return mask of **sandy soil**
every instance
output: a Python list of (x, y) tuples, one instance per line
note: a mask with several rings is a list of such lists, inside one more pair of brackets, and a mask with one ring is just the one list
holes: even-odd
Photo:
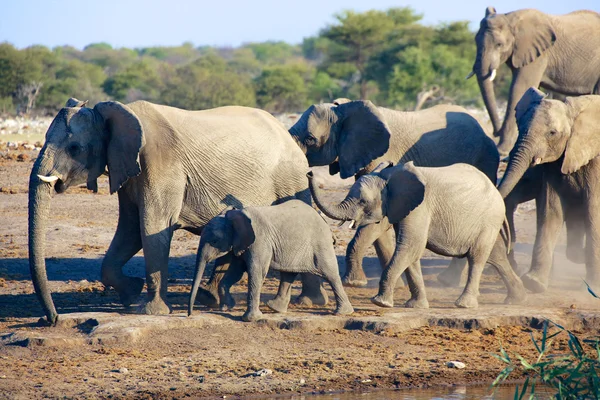
[[(169, 398), (280, 393), (316, 393), (334, 391), (446, 385), (491, 381), (503, 366), (489, 354), (498, 352), (501, 343), (507, 350), (531, 356), (530, 328), (527, 323), (493, 328), (467, 329), (427, 326), (400, 332), (345, 329), (283, 329), (273, 324), (243, 323), (240, 318), (245, 308), (245, 282), (234, 289), (238, 304), (232, 312), (221, 313), (198, 307), (198, 313), (211, 313), (218, 322), (208, 326), (157, 331), (136, 342), (100, 343), (72, 346), (0, 345), (0, 398), (79, 397), (116, 398)], [(118, 302), (115, 292), (99, 283), (100, 260), (108, 247), (116, 226), (118, 211), (116, 196), (108, 195), (107, 182), (101, 179), (99, 194), (92, 194), (83, 188), (74, 188), (53, 198), (47, 238), (47, 266), (55, 303), (60, 314), (76, 312), (101, 312), (124, 313), (118, 318), (129, 318)], [(8, 149), (0, 143), (0, 342), (14, 334), (60, 332), (60, 328), (46, 328), (36, 324), (42, 312), (35, 296), (29, 276), (27, 242), (27, 188), (30, 169), (37, 153), (23, 148)], [(525, 307), (599, 311), (600, 305), (582, 287), (583, 266), (568, 263), (564, 256), (564, 231), (557, 248), (551, 288), (544, 294), (529, 296)], [(171, 246), (169, 299), (178, 314), (185, 310), (199, 237), (178, 230)], [(428, 252), (423, 262), (430, 306), (435, 310), (451, 309), (461, 290), (441, 288), (435, 278), (450, 260)], [(364, 261), (370, 281), (368, 288), (346, 290), (359, 316), (382, 316), (395, 311), (376, 308), (368, 300), (376, 292), (379, 270), (375, 254), (371, 249)], [(521, 205), (516, 217), (518, 241), (516, 248), (518, 263), (523, 270), (528, 268), (535, 227), (535, 213), (532, 204)], [(505, 290), (496, 274), (486, 274), (481, 285), (480, 309), (502, 309)], [(339, 239), (336, 250), (343, 271), (346, 245), (354, 232), (331, 222), (332, 229)], [(329, 315), (334, 308), (332, 304), (324, 307), (303, 308), (292, 306), (289, 315)], [(125, 266), (126, 274), (144, 277), (143, 256), (141, 252)], [(328, 195), (333, 199), (343, 197), (344, 182), (327, 181)], [(269, 277), (264, 289), (263, 301), (274, 294), (278, 280)], [(396, 303), (401, 304), (409, 297), (407, 288), (396, 290)], [(468, 368), (460, 370), (448, 368), (445, 363), (453, 360), (465, 362)], [(272, 374), (263, 377), (245, 376), (263, 368), (272, 370)], [(558, 349), (565, 350), (565, 342), (560, 340), (553, 345)], [(79, 325), (82, 336), (92, 328)], [(583, 336), (594, 335), (598, 331), (582, 331)], [(71, 328), (63, 334), (77, 334)]]

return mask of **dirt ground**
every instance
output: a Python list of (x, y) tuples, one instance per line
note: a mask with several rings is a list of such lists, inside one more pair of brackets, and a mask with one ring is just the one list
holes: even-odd
[[(75, 342), (16, 340), (10, 338), (40, 335), (85, 338), (95, 326), (87, 324), (49, 328), (38, 325), (37, 321), (43, 314), (33, 291), (28, 268), (27, 231), (27, 192), (29, 173), (37, 152), (21, 148), (9, 149), (0, 143), (0, 398), (170, 398), (284, 394), (450, 385), (491, 382), (503, 366), (489, 353), (497, 353), (501, 345), (510, 352), (533, 356), (530, 333), (538, 338), (539, 319), (526, 317), (535, 312), (584, 313), (596, 322), (600, 303), (583, 289), (584, 266), (571, 264), (564, 258), (564, 231), (557, 247), (551, 287), (545, 294), (530, 295), (523, 308), (528, 314), (506, 325), (486, 327), (476, 321), (478, 313), (499, 314), (512, 308), (502, 304), (506, 289), (494, 273), (485, 274), (481, 288), (480, 311), (468, 311), (463, 318), (432, 318), (433, 314), (455, 313), (453, 302), (460, 295), (461, 288), (442, 288), (435, 277), (450, 260), (427, 252), (423, 264), (431, 310), (416, 310), (411, 315), (425, 320), (415, 329), (372, 328), (377, 323), (357, 325), (330, 315), (334, 306), (306, 308), (292, 306), (285, 318), (310, 318), (311, 324), (271, 323), (245, 323), (240, 320), (245, 308), (245, 283), (235, 287), (236, 307), (232, 312), (217, 312), (197, 306), (197, 314), (208, 321), (196, 325), (149, 330), (137, 340)], [(107, 249), (116, 226), (118, 213), (117, 197), (108, 195), (106, 180), (101, 180), (99, 194), (91, 194), (84, 188), (73, 188), (53, 198), (47, 236), (47, 268), (54, 300), (62, 319), (75, 312), (114, 313), (112, 319), (122, 322), (136, 317), (119, 305), (116, 293), (99, 282), (101, 258)], [(171, 247), (169, 299), (177, 316), (185, 311), (199, 238), (185, 231), (177, 231)], [(381, 309), (371, 304), (369, 298), (375, 294), (380, 270), (372, 248), (364, 260), (370, 286), (362, 289), (347, 288), (347, 292), (356, 310), (352, 317), (381, 321), (402, 309)], [(521, 269), (528, 269), (535, 230), (535, 210), (531, 203), (521, 206), (516, 216), (517, 236), (516, 255)], [(346, 245), (354, 232), (331, 221), (331, 227), (338, 239), (336, 250), (342, 271)], [(124, 267), (127, 274), (144, 277), (143, 256), (141, 252)], [(332, 199), (343, 197), (344, 184), (329, 177), (325, 187)], [(269, 277), (263, 292), (263, 302), (275, 293), (278, 281)], [(597, 335), (596, 324), (574, 326), (584, 336)], [(395, 295), (397, 307), (409, 297), (407, 288), (398, 288)], [(447, 368), (447, 361), (461, 361), (467, 365), (464, 369)], [(266, 376), (248, 376), (262, 368), (273, 372)], [(565, 350), (565, 342), (559, 340), (553, 345), (558, 351)], [(279, 318), (263, 307), (267, 317)], [(294, 292), (300, 293), (298, 281)]]

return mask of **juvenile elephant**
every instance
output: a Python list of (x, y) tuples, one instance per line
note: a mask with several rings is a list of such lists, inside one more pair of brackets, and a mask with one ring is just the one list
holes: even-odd
[(265, 278), (270, 268), (281, 272), (280, 293), (286, 294), (267, 303), (270, 308), (278, 312), (286, 312), (290, 298), (290, 287), (298, 273), (311, 273), (323, 277), (333, 288), (337, 305), (335, 314), (349, 314), (354, 312), (343, 288), (339, 274), (332, 236), (328, 225), (312, 207), (299, 200), (291, 200), (282, 204), (263, 207), (250, 207), (239, 210), (229, 210), (214, 218), (207, 224), (201, 236), (196, 265), (196, 271), (190, 298), (188, 315), (192, 314), (194, 301), (206, 264), (231, 251), (238, 260), (229, 267), (237, 269), (234, 279), (222, 281), (224, 298), (229, 297), (229, 286), (241, 278), (246, 268), (248, 273), (248, 308), (242, 318), (246, 321), (255, 321), (262, 316), (259, 306), (261, 289)]
[[(493, 125), (495, 135), (500, 137), (499, 150), (501, 154), (508, 154), (517, 139), (517, 127), (515, 119), (515, 106), (521, 97), (529, 87), (539, 87), (568, 96), (600, 93), (600, 14), (592, 11), (578, 11), (559, 16), (549, 15), (534, 9), (526, 9), (498, 15), (493, 7), (488, 7), (475, 38), (477, 53), (472, 72), (468, 77), (476, 75), (484, 101)], [(506, 114), (502, 123), (498, 116), (493, 83), (496, 71), (503, 62), (512, 70), (512, 80)]]
[[(169, 313), (167, 302), (167, 265), (172, 234), (177, 228), (200, 234), (204, 225), (227, 206), (269, 205), (293, 198), (311, 203), (305, 175), (308, 168), (306, 158), (279, 122), (267, 112), (250, 108), (231, 106), (202, 111), (190, 111), (139, 101), (127, 105), (111, 101), (98, 103), (94, 108), (81, 107), (85, 104), (72, 98), (54, 119), (46, 135), (46, 141), (31, 171), (29, 187), (29, 260), (35, 290), (50, 323), (55, 323), (58, 317), (49, 291), (45, 267), (45, 233), (52, 191), (62, 193), (71, 186), (86, 183), (94, 189), (97, 178), (108, 168), (111, 193), (118, 192), (119, 218), (115, 235), (102, 263), (102, 283), (114, 287), (125, 306), (135, 302), (145, 282), (141, 279), (123, 275), (122, 266), (143, 247), (146, 266), (147, 301), (139, 311), (150, 314)], [(315, 276), (314, 293), (304, 293), (315, 298), (324, 299), (318, 280)]]
[[(335, 207), (347, 210), (344, 219), (353, 221), (358, 226), (380, 223), (385, 220), (394, 225), (396, 236), (396, 246), (390, 265), (383, 271), (378, 295), (372, 298), (374, 304), (384, 307), (393, 307), (393, 296), (395, 284), (402, 272), (408, 268), (407, 279), (412, 297), (406, 302), (405, 307), (429, 308), (420, 263), (424, 250), (428, 249), (443, 256), (466, 257), (469, 264), (468, 280), (463, 292), (455, 304), (459, 307), (477, 307), (480, 278), (486, 261), (496, 267), (509, 290), (505, 303), (513, 304), (522, 302), (525, 298), (525, 291), (522, 283), (509, 264), (506, 251), (510, 245), (510, 233), (506, 222), (504, 202), (493, 183), (480, 171), (468, 164), (456, 164), (445, 167), (416, 167), (412, 161), (402, 165), (384, 169), (389, 164), (383, 163), (371, 173), (363, 176), (357, 180), (342, 203)], [(316, 203), (326, 214), (331, 207), (323, 203), (319, 188), (311, 178), (309, 185)], [(506, 236), (506, 244), (499, 234), (504, 225)]]
[[(411, 160), (418, 166), (444, 166), (456, 163), (468, 163), (479, 169), (495, 184), (499, 158), (498, 152), (494, 143), (485, 133), (478, 122), (461, 106), (441, 105), (417, 112), (404, 112), (378, 107), (369, 101), (350, 101), (346, 99), (338, 99), (332, 104), (313, 104), (289, 131), (305, 154), (310, 166), (329, 165), (331, 175), (339, 172), (342, 178), (355, 177), (371, 172), (381, 162), (403, 163)], [(393, 254), (394, 243), (392, 226), (386, 222), (378, 224), (366, 225), (359, 228), (348, 246), (346, 256), (346, 272), (342, 282), (347, 286), (366, 286), (367, 279), (362, 268), (362, 260), (368, 247), (374, 243), (381, 266), (387, 266)], [(332, 218), (344, 219), (344, 209), (332, 209)]]
[[(505, 197), (509, 195), (521, 177), (530, 165), (540, 165), (543, 169), (542, 189), (537, 211), (537, 231), (530, 271), (521, 277), (527, 288), (535, 292), (542, 292), (546, 290), (553, 257), (553, 252), (562, 224), (566, 220), (568, 230), (574, 233), (567, 249), (573, 251), (583, 244), (583, 232), (585, 232), (585, 260), (587, 272), (587, 282), (600, 285), (600, 162), (597, 156), (600, 155), (600, 96), (567, 97), (566, 102), (546, 99), (543, 93), (531, 87), (522, 97), (516, 107), (516, 114), (519, 130), (519, 138), (511, 154), (507, 170), (499, 186), (500, 193)], [(570, 259), (576, 258), (576, 254), (571, 254)]]

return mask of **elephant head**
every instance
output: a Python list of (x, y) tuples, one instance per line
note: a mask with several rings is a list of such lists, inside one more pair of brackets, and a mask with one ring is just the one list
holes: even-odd
[(97, 188), (96, 179), (108, 168), (110, 183), (110, 192), (115, 193), (129, 178), (140, 174), (139, 152), (143, 142), (143, 131), (140, 121), (128, 107), (118, 102), (99, 102), (93, 109), (84, 107), (87, 102), (82, 102), (76, 99), (69, 99), (65, 107), (59, 111), (47, 131), (44, 145), (32, 168), (29, 185), (29, 265), (36, 294), (50, 323), (55, 324), (58, 317), (47, 284), (47, 278), (45, 266), (45, 231), (52, 189), (58, 193), (62, 193), (70, 186), (85, 183), (92, 189)]
[(315, 183), (311, 172), (309, 172), (309, 186), (316, 204), (328, 217), (343, 221), (352, 221), (350, 228), (381, 222), (384, 218), (388, 218), (389, 222), (393, 224), (400, 221), (423, 202), (425, 191), (425, 180), (411, 162), (391, 168), (389, 163), (382, 163), (370, 173), (362, 176), (354, 183), (344, 200), (340, 204), (328, 206), (323, 202), (319, 187)]
[(375, 159), (385, 154), (389, 150), (390, 132), (381, 113), (375, 105), (369, 101), (351, 101), (347, 99), (339, 99), (333, 104), (316, 104), (308, 108), (294, 126), (290, 129), (290, 133), (305, 153), (310, 166), (330, 165), (330, 174), (340, 172), (341, 178), (347, 178), (354, 175)]
[(202, 230), (200, 242), (197, 255), (195, 275), (190, 296), (188, 311), (188, 315), (192, 315), (194, 303), (203, 274), (207, 264), (232, 251), (235, 256), (241, 256), (255, 240), (255, 234), (252, 225), (251, 219), (241, 210), (236, 210), (229, 206), (219, 215), (210, 220)]
[(546, 99), (544, 94), (535, 88), (530, 88), (519, 101), (516, 108), (516, 114), (519, 131), (519, 137), (517, 143), (511, 152), (510, 159), (506, 172), (499, 186), (499, 190), (504, 198), (508, 195), (530, 166), (557, 161), (562, 157), (561, 170), (562, 174), (570, 174), (577, 171), (592, 159), (600, 154), (600, 99), (593, 95), (574, 97), (567, 97), (565, 102), (554, 100)]
[(476, 57), (472, 71), (467, 78), (476, 75), (483, 99), (491, 119), (495, 133), (501, 129), (501, 124), (497, 110), (493, 81), (501, 64), (508, 62), (514, 68), (520, 68), (532, 62), (554, 44), (556, 37), (548, 16), (536, 10), (525, 10), (504, 14), (497, 14), (493, 7), (487, 7), (484, 18), (480, 21), (480, 27), (475, 37), (477, 49)]

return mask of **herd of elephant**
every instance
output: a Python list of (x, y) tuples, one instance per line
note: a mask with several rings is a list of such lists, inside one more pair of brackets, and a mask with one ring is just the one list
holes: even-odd
[[(101, 281), (117, 291), (124, 307), (135, 303), (143, 290), (144, 279), (124, 275), (122, 267), (142, 248), (145, 258), (147, 298), (139, 308), (140, 313), (163, 314), (171, 312), (167, 301), (168, 259), (173, 232), (181, 228), (201, 236), (189, 313), (196, 299), (210, 306), (232, 307), (234, 301), (228, 290), (248, 272), (248, 307), (244, 320), (259, 319), (260, 288), (269, 268), (281, 271), (278, 295), (267, 303), (271, 309), (284, 313), (290, 300), (292, 283), (299, 273), (303, 281), (299, 304), (327, 304), (327, 296), (318, 275), (331, 283), (340, 315), (353, 311), (342, 286), (366, 286), (362, 260), (368, 247), (374, 245), (383, 270), (378, 294), (371, 301), (380, 306), (393, 307), (393, 289), (404, 271), (411, 294), (407, 307), (428, 307), (419, 259), (425, 249), (454, 258), (438, 279), (447, 284), (458, 285), (468, 262), (468, 279), (456, 306), (476, 308), (481, 274), (486, 262), (496, 267), (508, 289), (507, 304), (524, 301), (527, 289), (537, 294), (547, 288), (555, 245), (564, 221), (567, 227), (567, 258), (585, 265), (589, 284), (600, 284), (600, 192), (600, 95), (600, 54), (600, 14), (583, 10), (560, 16), (551, 16), (532, 9), (499, 14), (489, 7), (476, 36), (477, 55), (471, 75), (476, 75), (499, 143), (498, 147), (471, 115), (460, 106), (440, 105), (418, 112), (402, 112), (375, 106), (372, 102), (342, 99), (309, 107), (288, 132), (275, 117), (261, 110), (236, 105), (194, 112), (138, 100), (126, 105), (109, 100), (90, 107), (73, 97), (57, 114), (47, 132), (45, 144), (32, 168), (29, 185), (29, 261), (35, 292), (51, 325), (59, 318), (49, 291), (45, 265), (45, 234), (52, 192), (63, 193), (69, 186), (84, 184), (96, 191), (98, 176), (108, 173), (110, 193), (118, 193), (119, 215), (116, 232), (101, 265)], [(519, 203), (536, 199), (537, 231), (530, 270), (518, 278), (510, 249), (515, 237), (513, 213)], [(355, 183), (340, 204), (328, 204), (308, 167), (326, 165), (343, 178), (355, 177)], [(349, 223), (357, 229), (347, 249), (345, 275), (340, 279), (330, 228), (311, 205), (313, 200), (326, 216)], [(501, 62), (510, 66), (513, 76), (506, 117), (501, 125), (497, 113), (492, 81)], [(208, 285), (197, 294), (206, 263), (215, 261), (214, 271)], [(496, 189), (499, 159), (511, 151), (505, 175)], [(547, 99), (537, 86), (570, 96), (563, 101)]]

